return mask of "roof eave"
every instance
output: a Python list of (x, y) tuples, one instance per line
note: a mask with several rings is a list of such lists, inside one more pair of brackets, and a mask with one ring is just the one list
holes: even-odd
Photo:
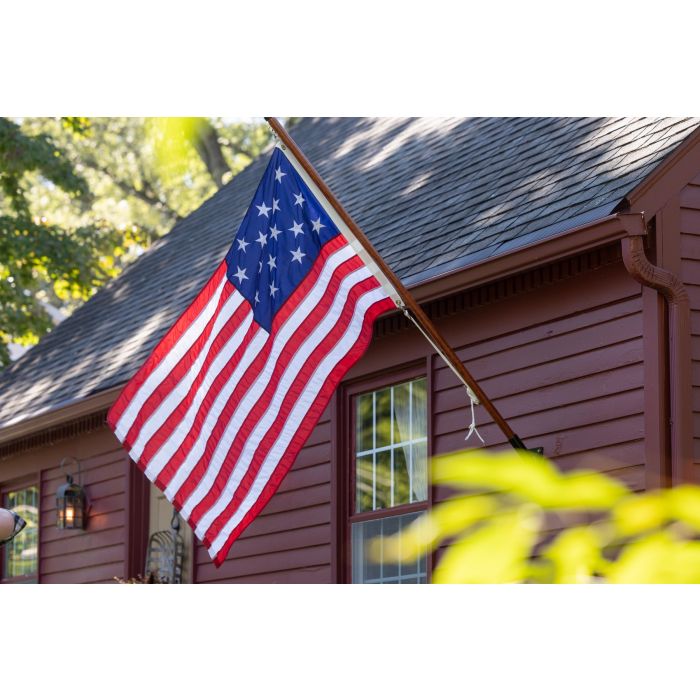
[(112, 405), (123, 388), (123, 384), (87, 397), (77, 398), (51, 407), (43, 412), (27, 416), (20, 416), (0, 426), (0, 444), (10, 442), (52, 428), (65, 424), (73, 420), (107, 409)]
[(700, 163), (700, 126), (694, 130), (676, 147), (633, 189), (628, 194), (625, 199), (631, 210), (644, 212), (647, 220), (651, 219), (661, 208), (689, 182), (698, 175), (698, 163)]
[(416, 299), (421, 302), (426, 302), (490, 282), (567, 257), (614, 242), (626, 235), (624, 226), (616, 213), (567, 230), (555, 236), (537, 241), (530, 244), (464, 267), (409, 286)]

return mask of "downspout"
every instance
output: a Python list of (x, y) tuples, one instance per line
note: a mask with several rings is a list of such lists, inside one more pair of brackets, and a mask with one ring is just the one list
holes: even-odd
[(686, 288), (673, 273), (652, 264), (646, 256), (644, 242), (647, 233), (643, 213), (627, 213), (618, 215), (627, 235), (621, 239), (622, 255), (625, 267), (633, 279), (661, 293), (666, 301), (668, 320), (668, 370), (670, 401), (670, 416), (671, 482), (675, 484), (694, 481), (692, 449), (692, 403), (690, 375), (691, 366), (689, 297)]

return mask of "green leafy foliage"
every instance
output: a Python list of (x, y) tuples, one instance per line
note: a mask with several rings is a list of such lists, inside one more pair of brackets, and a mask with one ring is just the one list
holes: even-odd
[(48, 311), (55, 310), (68, 314), (150, 245), (255, 158), (270, 141), (266, 126), (259, 122), (228, 123), (222, 120), (198, 118), (103, 118), (65, 117), (53, 118), (0, 119), (0, 365), (9, 363), (8, 343), (33, 344), (54, 325)]
[(89, 185), (53, 140), (45, 134), (30, 135), (23, 132), (18, 124), (6, 118), (0, 118), (0, 269), (0, 365), (9, 362), (8, 342), (33, 343), (52, 326), (46, 307), (51, 300), (83, 300), (98, 285), (111, 275), (106, 256), (124, 238), (102, 222), (89, 226), (69, 228), (50, 223), (46, 217), (34, 213), (28, 193), (28, 176), (32, 176), (59, 190), (80, 208), (88, 208), (92, 201)]
[(700, 487), (692, 485), (634, 494), (624, 484), (602, 473), (591, 471), (560, 472), (553, 463), (533, 453), (468, 451), (434, 458), (432, 465), (433, 482), (464, 492), (434, 507), (402, 533), (400, 551), (398, 537), (384, 541), (384, 558), (407, 561), (447, 544), (433, 572), (434, 583), (497, 583), (530, 582), (574, 583), (601, 581), (616, 583), (700, 583)]

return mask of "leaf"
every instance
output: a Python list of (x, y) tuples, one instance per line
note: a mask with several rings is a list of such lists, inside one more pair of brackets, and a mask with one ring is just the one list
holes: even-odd
[(592, 526), (579, 526), (563, 531), (545, 551), (543, 556), (552, 562), (554, 570), (553, 583), (582, 583), (589, 582), (594, 574), (602, 569), (605, 563), (601, 553), (602, 544), (600, 535)]
[(630, 492), (624, 485), (598, 472), (592, 471), (576, 471), (562, 476), (551, 462), (533, 453), (521, 451), (492, 454), (482, 451), (473, 450), (434, 458), (432, 465), (434, 483), (471, 488), (483, 488), (507, 493), (547, 509), (608, 509)]
[(653, 533), (627, 545), (617, 560), (608, 567), (608, 580), (612, 583), (700, 583), (700, 542), (681, 540), (674, 536), (672, 530), (668, 529), (663, 531)]
[(383, 554), (384, 560), (409, 562), (431, 550), (440, 542), (457, 534), (494, 513), (497, 507), (496, 500), (487, 496), (467, 496), (449, 500), (440, 504), (417, 519), (407, 528), (397, 535), (384, 539), (383, 545), (379, 541), (373, 542), (370, 548), (370, 554), (378, 561), (381, 557), (379, 546), (383, 546)]
[(663, 493), (656, 491), (629, 496), (616, 504), (612, 511), (612, 522), (618, 533), (624, 537), (635, 535), (661, 527), (669, 516), (669, 505), (668, 500)]
[(695, 485), (685, 484), (674, 488), (666, 493), (666, 498), (668, 506), (669, 517), (680, 521), (690, 526), (700, 532), (700, 487)]
[(536, 539), (540, 521), (540, 510), (530, 505), (525, 504), (515, 509), (498, 514), (481, 527), (459, 539), (447, 549), (434, 570), (433, 581), (437, 583), (509, 583), (522, 581), (528, 569), (528, 558)]
[(483, 488), (499, 491), (506, 491), (526, 493), (544, 491), (553, 487), (559, 477), (556, 470), (550, 462), (534, 453), (515, 451), (492, 453), (480, 450), (470, 450), (437, 457), (432, 460), (433, 483), (475, 488)]

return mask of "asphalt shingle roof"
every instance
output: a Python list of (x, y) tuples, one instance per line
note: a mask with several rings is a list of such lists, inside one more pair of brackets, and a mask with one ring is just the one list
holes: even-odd
[[(407, 285), (474, 263), (612, 213), (621, 200), (700, 124), (700, 118), (514, 118), (432, 119), (303, 119), (291, 132), (309, 158), (394, 271)], [(258, 160), (183, 221), (123, 273), (0, 375), (0, 428), (120, 384), (129, 379), (209, 277), (229, 247), (266, 164), (267, 156)]]

